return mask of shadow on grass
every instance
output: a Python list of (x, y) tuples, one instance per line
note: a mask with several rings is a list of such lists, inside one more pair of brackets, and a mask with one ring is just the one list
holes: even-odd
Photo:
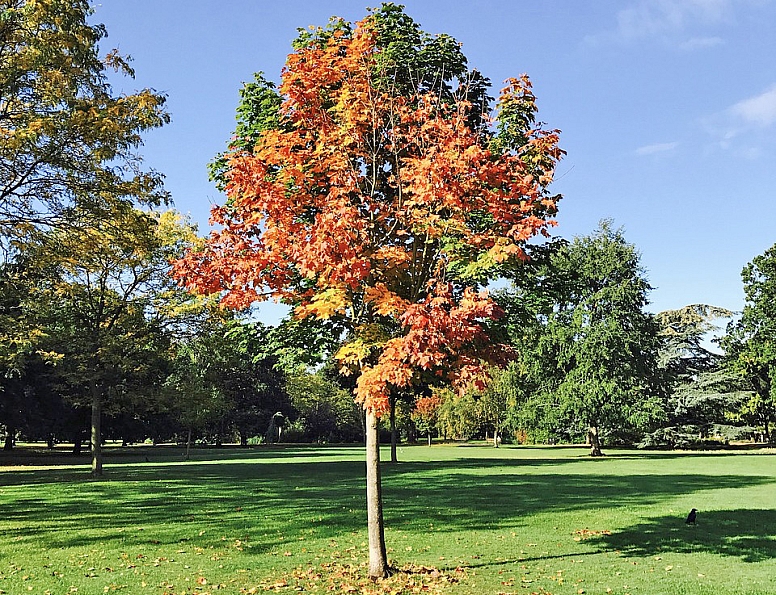
[(606, 550), (616, 550), (631, 556), (651, 556), (667, 552), (686, 553), (710, 553), (739, 558), (745, 562), (760, 562), (776, 558), (776, 510), (765, 510), (738, 509), (717, 511), (700, 512), (697, 525), (686, 525), (681, 518), (670, 516), (657, 517), (612, 534), (592, 539), (587, 543), (596, 544)]
[[(252, 459), (283, 458), (317, 458), (351, 456), (358, 457), (363, 455), (363, 445), (322, 445), (275, 444), (244, 447), (232, 445), (221, 447), (195, 447), (190, 450), (190, 461), (218, 461), (242, 459), (247, 457)], [(68, 449), (60, 446), (54, 449), (30, 446), (19, 446), (10, 451), (0, 450), (0, 467), (8, 467), (11, 472), (30, 466), (58, 466), (91, 465), (91, 456), (88, 451), (75, 454)], [(186, 446), (165, 444), (157, 446), (146, 445), (128, 446), (103, 446), (104, 462), (108, 469), (111, 465), (150, 462), (181, 462), (185, 460)]]
[[(452, 468), (447, 474), (432, 477), (414, 476), (399, 479), (389, 478), (385, 492), (387, 514), (400, 518), (403, 522), (420, 527), (433, 523), (436, 530), (457, 530), (464, 528), (503, 529), (520, 526), (530, 521), (531, 515), (555, 510), (584, 511), (604, 506), (608, 508), (644, 506), (700, 491), (742, 487), (742, 477), (735, 475), (713, 476), (701, 474), (626, 475), (561, 473), (545, 474), (533, 472), (529, 474), (515, 473), (490, 477), (486, 474), (465, 473)], [(747, 486), (763, 485), (776, 482), (771, 477), (746, 477)]]
[[(4, 472), (0, 477), (4, 489), (0, 501), (0, 516), (7, 528), (0, 531), (0, 538), (16, 537), (42, 548), (84, 546), (121, 540), (123, 547), (190, 542), (204, 548), (229, 539), (250, 537), (255, 553), (266, 551), (312, 531), (319, 538), (331, 538), (363, 530), (365, 519), (363, 462), (359, 460), (335, 460), (330, 457), (309, 461), (287, 456), (311, 451), (288, 449), (282, 451), (283, 461), (276, 458), (279, 452), (244, 460), (122, 465), (109, 469), (105, 480), (85, 481), (82, 469)], [(740, 475), (618, 475), (602, 473), (541, 472), (547, 464), (567, 466), (578, 459), (528, 459), (511, 462), (500, 458), (407, 463), (385, 469), (384, 488), (387, 527), (426, 529), (429, 523), (444, 531), (516, 527), (531, 521), (532, 514), (561, 509), (582, 511), (592, 508), (643, 505), (703, 490), (741, 487)], [(602, 547), (624, 550), (647, 546), (636, 536), (651, 529), (656, 537), (649, 551), (670, 544), (669, 519), (663, 520), (666, 525), (646, 526), (612, 536), (622, 542), (601, 541)], [(765, 533), (754, 533), (754, 524), (745, 535), (758, 538), (774, 553)], [(746, 477), (748, 486), (773, 482), (771, 477)], [(700, 526), (688, 528), (688, 535), (702, 535), (708, 513)], [(726, 542), (720, 534), (708, 543)]]

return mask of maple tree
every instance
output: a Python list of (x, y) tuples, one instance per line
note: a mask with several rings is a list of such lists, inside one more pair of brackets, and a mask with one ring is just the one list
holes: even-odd
[(251, 96), (262, 95), (261, 106), (278, 105), (274, 117), (256, 118), (249, 146), (237, 138), (231, 155), (216, 168), (229, 199), (211, 212), (214, 230), (202, 249), (194, 250), (176, 264), (176, 274), (198, 292), (221, 293), (223, 306), (240, 309), (270, 297), (293, 305), (295, 318), (338, 319), (347, 332), (336, 356), (344, 372), (357, 375), (354, 394), (367, 416), (367, 504), (371, 576), (389, 573), (384, 539), (378, 441), (378, 418), (388, 411), (391, 393), (430, 382), (461, 387), (484, 380), (488, 363), (504, 362), (506, 349), (490, 343), (489, 322), (499, 316), (501, 310), (481, 289), (504, 262), (525, 257), (524, 243), (550, 226), (558, 198), (546, 190), (560, 155), (557, 131), (545, 131), (535, 122), (536, 106), (528, 77), (509, 80), (496, 103), (496, 119), (491, 119), (487, 80), (475, 71), (469, 72), (459, 45), (451, 37), (425, 35), (398, 5), (384, 4), (354, 26), (335, 18), (328, 27), (302, 32), (287, 60), (277, 92), (280, 102), (265, 100), (275, 91), (271, 84), (258, 79)]
[(415, 403), (412, 413), (412, 417), (420, 431), (425, 431), (428, 439), (428, 445), (431, 446), (432, 442), (432, 432), (437, 420), (437, 414), (443, 400), (437, 395), (419, 397)]

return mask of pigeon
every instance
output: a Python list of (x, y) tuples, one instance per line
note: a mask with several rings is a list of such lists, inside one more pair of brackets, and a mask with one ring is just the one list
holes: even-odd
[(692, 508), (686, 519), (686, 524), (691, 524), (696, 525), (697, 509), (693, 508)]

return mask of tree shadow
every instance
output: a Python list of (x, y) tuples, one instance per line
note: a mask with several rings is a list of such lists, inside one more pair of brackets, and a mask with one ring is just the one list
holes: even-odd
[[(736, 475), (714, 476), (699, 474), (664, 474), (659, 476), (638, 474), (623, 475), (580, 473), (522, 473), (518, 470), (492, 477), (482, 473), (482, 466), (477, 466), (477, 472), (458, 467), (437, 475), (417, 474), (396, 478), (389, 475), (384, 481), (384, 496), (386, 500), (386, 515), (402, 519), (404, 523), (421, 525), (433, 522), (435, 530), (450, 531), (474, 527), (486, 529), (518, 527), (530, 521), (532, 515), (552, 510), (581, 511), (599, 507), (604, 503), (611, 508), (649, 505), (699, 491), (741, 487), (741, 477)], [(768, 484), (776, 481), (769, 477), (747, 477), (747, 486)]]
[(604, 535), (588, 540), (590, 544), (597, 544), (605, 550), (616, 550), (631, 556), (652, 556), (667, 552), (684, 553), (710, 553), (739, 558), (743, 561), (753, 563), (776, 558), (776, 510), (739, 509), (735, 510), (703, 511), (698, 513), (697, 525), (686, 525), (683, 518), (672, 516), (656, 517), (610, 535)]
[[(178, 543), (184, 535), (203, 547), (216, 544), (222, 536), (254, 536), (256, 553), (268, 550), (282, 543), (274, 532), (297, 535), (314, 528), (318, 537), (334, 537), (363, 530), (365, 502), (363, 461), (352, 458), (338, 461), (332, 454), (353, 452), (347, 448), (316, 459), (312, 450), (290, 450), (295, 454), (312, 454), (309, 460), (282, 455), (217, 461), (140, 463), (119, 465), (107, 469), (105, 481), (84, 480), (85, 472), (79, 469), (19, 470), (0, 474), (0, 484), (10, 486), (0, 504), (0, 518), (19, 529), (17, 535), (40, 548), (80, 546), (119, 539), (128, 545)], [(449, 531), (517, 527), (531, 521), (531, 515), (552, 510), (583, 511), (606, 504), (612, 507), (645, 505), (704, 490), (741, 487), (742, 477), (735, 475), (672, 474), (668, 475), (611, 474), (602, 466), (600, 474), (587, 468), (577, 469), (575, 463), (588, 459), (555, 459), (549, 458), (509, 459), (496, 458), (404, 463), (385, 467), (384, 480), (386, 526), (427, 528), (432, 522), (436, 530)], [(601, 541), (602, 546), (623, 550), (644, 543), (636, 538), (639, 530), (660, 531), (660, 521), (618, 535), (622, 542)], [(743, 534), (753, 553), (759, 546), (751, 540), (759, 539), (766, 552), (774, 553), (766, 533), (757, 533), (754, 525)], [(747, 477), (748, 486), (775, 482), (772, 477)], [(710, 513), (702, 513), (698, 527), (686, 528), (700, 536)], [(671, 538), (670, 526), (678, 519), (665, 519), (665, 540)], [(744, 528), (755, 521), (742, 516), (738, 521)], [(684, 530), (683, 518), (678, 520), (679, 530)], [(142, 526), (145, 531), (129, 531)]]

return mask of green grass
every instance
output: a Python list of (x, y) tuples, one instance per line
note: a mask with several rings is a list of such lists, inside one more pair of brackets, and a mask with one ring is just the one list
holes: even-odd
[[(591, 460), (581, 448), (451, 446), (401, 448), (399, 465), (384, 465), (386, 538), (393, 562), (435, 567), (461, 581), (444, 587), (445, 594), (531, 593), (576, 594), (764, 595), (776, 593), (776, 455), (771, 451), (688, 453), (610, 451), (604, 459)], [(366, 561), (362, 448), (356, 447), (291, 447), (197, 451), (184, 463), (179, 448), (108, 449), (105, 479), (89, 480), (85, 460), (56, 456), (24, 459), (25, 467), (0, 467), (0, 591), (9, 594), (144, 594), (292, 592), (303, 570), (315, 578), (303, 584), (309, 592), (348, 592), (349, 584), (341, 569)], [(697, 526), (686, 526), (683, 519), (692, 506), (699, 509)]]

